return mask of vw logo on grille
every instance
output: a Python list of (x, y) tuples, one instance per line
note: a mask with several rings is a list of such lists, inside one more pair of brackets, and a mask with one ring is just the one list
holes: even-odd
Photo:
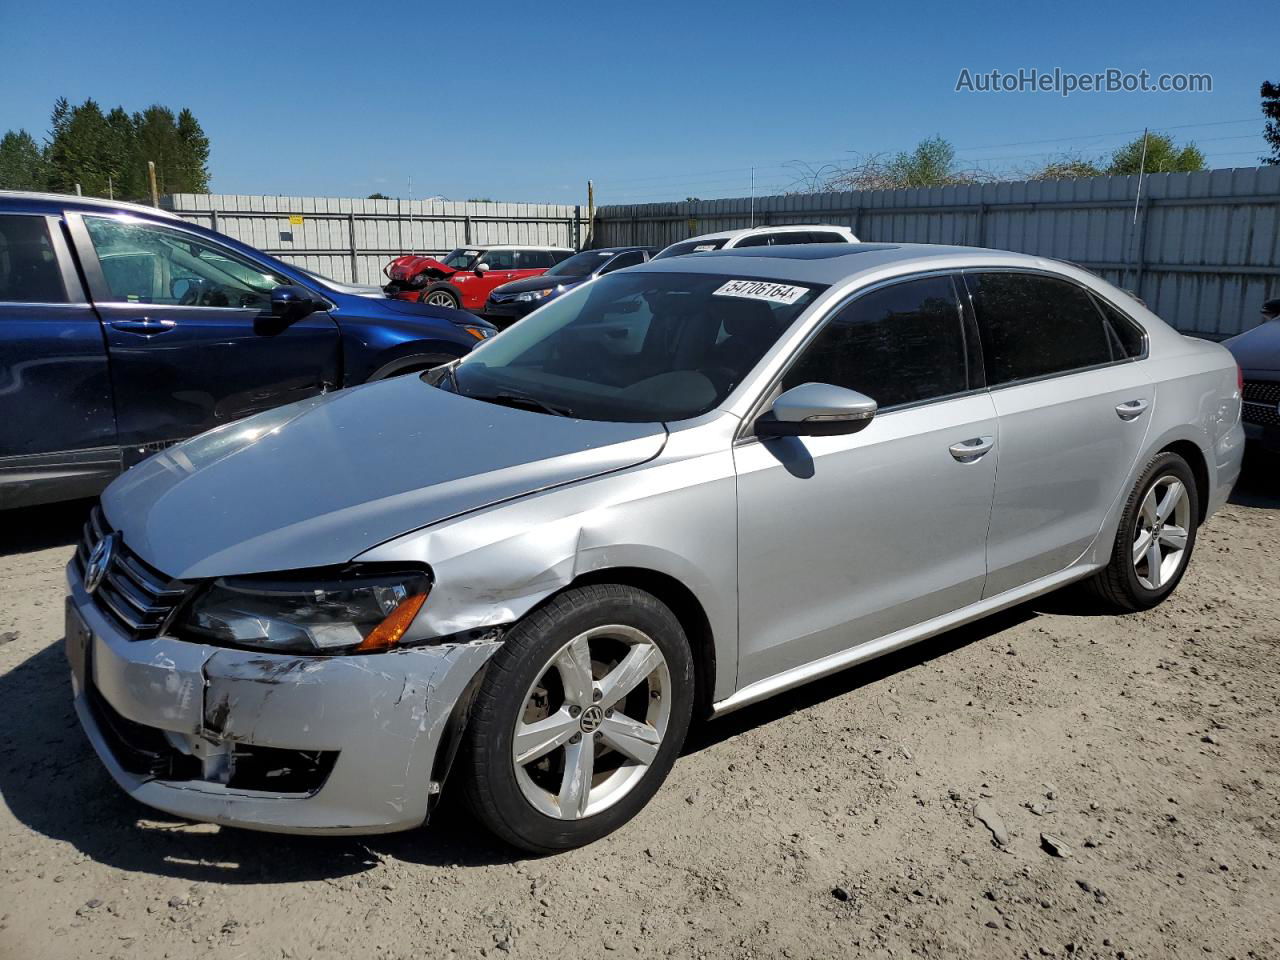
[(599, 728), (604, 718), (604, 711), (597, 705), (593, 704), (585, 709), (582, 713), (580, 721), (581, 730), (585, 733), (592, 733)]
[(111, 533), (101, 539), (93, 548), (86, 563), (84, 581), (85, 590), (91, 594), (96, 591), (111, 563), (116, 543), (116, 533)]

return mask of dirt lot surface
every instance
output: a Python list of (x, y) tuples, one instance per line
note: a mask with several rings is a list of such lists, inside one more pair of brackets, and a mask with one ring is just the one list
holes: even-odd
[[(690, 746), (655, 801), (629, 827), (591, 848), (547, 859), (526, 859), (486, 838), (452, 799), (426, 830), (365, 840), (289, 838), (177, 822), (135, 804), (116, 789), (91, 753), (74, 719), (62, 651), (62, 570), (86, 505), (28, 511), (0, 531), (0, 958), (280, 957), (901, 957), (1280, 957), (1280, 473), (1254, 465), (1230, 506), (1205, 527), (1190, 572), (1173, 598), (1149, 614), (1105, 616), (1073, 597), (1054, 597), (696, 729)], [(1003, 846), (975, 815), (977, 811), (1008, 836)]]

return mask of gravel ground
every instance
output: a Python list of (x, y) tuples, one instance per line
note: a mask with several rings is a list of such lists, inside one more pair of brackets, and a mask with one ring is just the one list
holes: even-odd
[[(1055, 596), (693, 730), (693, 740), (655, 801), (629, 827), (590, 848), (552, 858), (526, 859), (488, 839), (449, 798), (431, 826), (411, 833), (360, 840), (277, 837), (173, 821), (121, 795), (93, 757), (74, 720), (62, 652), (62, 569), (86, 507), (81, 503), (0, 518), (0, 693), (6, 729), (0, 743), (0, 957), (593, 957), (890, 957), (1280, 957), (1280, 725), (1280, 474), (1274, 464), (1253, 465), (1230, 505), (1203, 529), (1196, 556), (1180, 590), (1158, 610), (1126, 617), (1103, 615), (1075, 596)], [(1000, 845), (975, 812), (1008, 837)]]

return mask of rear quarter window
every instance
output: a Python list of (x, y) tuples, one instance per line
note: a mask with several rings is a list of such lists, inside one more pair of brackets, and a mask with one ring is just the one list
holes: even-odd
[(41, 215), (0, 215), (0, 302), (55, 303), (67, 303), (67, 295), (46, 221)]

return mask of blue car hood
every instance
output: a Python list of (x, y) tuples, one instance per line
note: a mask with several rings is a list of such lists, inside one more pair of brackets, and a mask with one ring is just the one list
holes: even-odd
[(132, 550), (163, 573), (181, 579), (277, 571), (344, 563), (379, 543), (424, 526), (515, 497), (639, 464), (657, 456), (666, 442), (663, 424), (583, 421), (509, 408), (454, 395), (407, 376), (305, 400), (219, 428), (156, 454), (117, 478), (102, 496), (106, 518)]

